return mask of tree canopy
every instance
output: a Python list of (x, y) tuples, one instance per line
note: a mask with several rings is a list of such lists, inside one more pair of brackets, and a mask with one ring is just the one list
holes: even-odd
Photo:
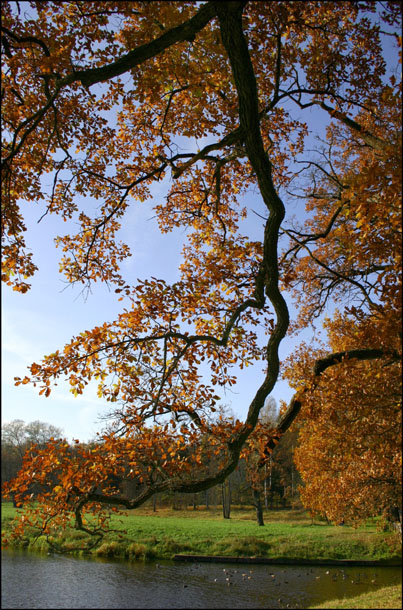
[[(398, 434), (385, 431), (398, 415), (397, 377), (401, 351), (401, 263), (400, 196), (401, 174), (401, 84), (387, 48), (401, 49), (399, 2), (164, 2), (2, 2), (3, 79), (2, 92), (3, 281), (15, 290), (26, 293), (37, 268), (25, 243), (24, 205), (41, 202), (44, 215), (59, 214), (73, 231), (55, 238), (63, 254), (60, 269), (70, 283), (89, 288), (93, 282), (106, 282), (122, 301), (122, 311), (115, 321), (86, 330), (30, 368), (29, 374), (15, 383), (33, 383), (46, 398), (58, 377), (67, 377), (73, 394), (81, 394), (92, 379), (98, 380), (98, 392), (111, 402), (111, 427), (96, 444), (71, 446), (57, 438), (27, 455), (19, 477), (5, 489), (26, 499), (32, 481), (42, 487), (30, 520), (46, 534), (73, 512), (78, 527), (94, 535), (104, 530), (111, 506), (134, 508), (161, 490), (196, 492), (222, 482), (236, 467), (242, 450), (259, 445), (262, 466), (278, 440), (299, 414), (309, 423), (321, 418), (317, 437), (306, 435), (299, 459), (310, 465), (325, 445), (328, 426), (342, 443), (351, 442), (368, 426), (376, 428), (366, 455), (376, 469), (380, 451), (389, 451), (394, 464), (398, 462)], [(121, 263), (131, 254), (129, 246), (119, 241), (119, 232), (129, 208), (148, 201), (153, 183), (168, 184), (165, 198), (153, 207), (162, 233), (182, 226), (186, 236), (179, 278), (175, 283), (152, 277), (133, 282), (125, 277)], [(297, 392), (274, 426), (259, 424), (259, 414), (280, 375), (279, 347), (285, 336), (320, 322), (327, 313), (328, 341), (298, 346), (284, 370)], [(252, 389), (246, 420), (225, 421), (214, 416), (221, 390), (236, 384), (237, 369), (247, 366), (261, 367), (261, 385)], [(261, 198), (265, 210), (260, 240), (243, 233), (244, 220), (254, 214), (247, 195)], [(138, 484), (132, 496), (124, 496), (113, 482), (118, 478), (135, 479)], [(95, 526), (85, 525), (82, 515), (89, 511), (99, 517)], [(299, 214), (294, 219), (285, 213), (297, 202)], [(318, 115), (326, 118), (326, 135), (322, 133)], [(51, 175), (52, 185), (46, 188), (42, 177)], [(362, 379), (368, 379), (364, 404)], [(297, 313), (290, 321), (288, 302)], [(184, 140), (192, 152), (182, 152)]]

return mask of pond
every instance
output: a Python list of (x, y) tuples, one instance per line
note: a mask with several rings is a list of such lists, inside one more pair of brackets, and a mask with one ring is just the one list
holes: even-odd
[(108, 560), (80, 559), (61, 555), (41, 555), (19, 551), (2, 551), (2, 609), (26, 608), (56, 609), (69, 608), (106, 609), (123, 608), (138, 609), (203, 608), (207, 609), (228, 608), (309, 608), (326, 600), (353, 596), (362, 592), (401, 582), (401, 567), (327, 567), (247, 565), (209, 563), (161, 562), (131, 563)]

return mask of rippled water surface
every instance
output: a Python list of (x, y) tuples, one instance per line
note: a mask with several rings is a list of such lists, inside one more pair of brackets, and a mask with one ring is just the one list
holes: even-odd
[(350, 597), (361, 592), (401, 582), (401, 568), (325, 567), (298, 567), (278, 566), (168, 562), (137, 563), (80, 559), (64, 556), (46, 556), (29, 553), (8, 551), (2, 553), (2, 608), (50, 608), (105, 609), (126, 608), (137, 609), (204, 608), (208, 609), (229, 608), (251, 608), (255, 609), (272, 608), (308, 608), (329, 599)]

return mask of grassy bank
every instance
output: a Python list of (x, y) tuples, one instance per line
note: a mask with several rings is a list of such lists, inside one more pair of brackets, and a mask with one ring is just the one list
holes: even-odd
[(393, 586), (385, 587), (372, 592), (363, 593), (355, 597), (339, 600), (333, 600), (325, 602), (323, 604), (313, 607), (316, 609), (402, 609), (402, 588), (398, 585)]
[[(118, 557), (126, 559), (171, 559), (176, 554), (243, 556), (258, 556), (270, 558), (317, 559), (344, 559), (389, 561), (399, 559), (399, 546), (393, 543), (392, 533), (377, 531), (375, 521), (356, 529), (346, 526), (334, 526), (318, 521), (313, 522), (304, 511), (274, 511), (265, 513), (265, 527), (260, 527), (256, 524), (253, 511), (248, 510), (232, 510), (231, 519), (224, 520), (219, 509), (174, 511), (160, 508), (156, 513), (144, 508), (128, 512), (127, 516), (114, 517), (110, 527), (121, 531), (121, 539), (116, 531), (106, 535), (104, 539), (91, 553), (99, 556)], [(70, 550), (78, 553), (88, 535), (75, 530), (67, 530), (57, 540)], [(49, 551), (48, 544), (43, 536), (34, 541), (34, 534), (28, 532), (26, 545), (29, 550)], [(2, 508), (2, 530), (8, 530), (16, 511), (10, 503), (3, 503)]]

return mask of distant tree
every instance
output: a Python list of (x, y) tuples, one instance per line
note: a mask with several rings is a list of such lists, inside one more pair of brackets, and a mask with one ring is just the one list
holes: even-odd
[(39, 421), (40, 420), (36, 420), (25, 425), (25, 432), (26, 438), (28, 443), (34, 444), (43, 445), (51, 438), (60, 438), (64, 435), (62, 429), (53, 425)]
[(278, 406), (276, 400), (273, 396), (268, 396), (265, 401), (264, 405), (260, 412), (259, 417), (259, 421), (265, 425), (269, 425), (274, 428), (275, 428), (280, 415)]
[(3, 424), (1, 429), (2, 439), (2, 446), (8, 447), (15, 451), (20, 456), (21, 460), (25, 452), (27, 444), (26, 426), (24, 420), (17, 419), (7, 423)]
[(39, 447), (44, 447), (51, 438), (58, 438), (62, 437), (62, 430), (57, 427), (38, 420), (26, 424), (23, 420), (17, 419), (3, 424), (1, 430), (1, 463), (2, 483), (11, 480), (21, 469), (23, 462), (23, 458), (28, 449), (35, 445)]
[(1, 475), (2, 483), (10, 480), (17, 475), (21, 467), (23, 456), (26, 450), (25, 423), (21, 420), (15, 420), (12, 422), (2, 425), (1, 452)]
[(294, 461), (294, 451), (298, 443), (299, 427), (294, 424), (280, 439), (278, 444), (274, 449), (270, 458), (270, 466), (268, 489), (268, 501), (272, 502), (275, 497), (279, 499), (284, 507), (285, 504), (299, 504), (299, 486), (301, 478)]

